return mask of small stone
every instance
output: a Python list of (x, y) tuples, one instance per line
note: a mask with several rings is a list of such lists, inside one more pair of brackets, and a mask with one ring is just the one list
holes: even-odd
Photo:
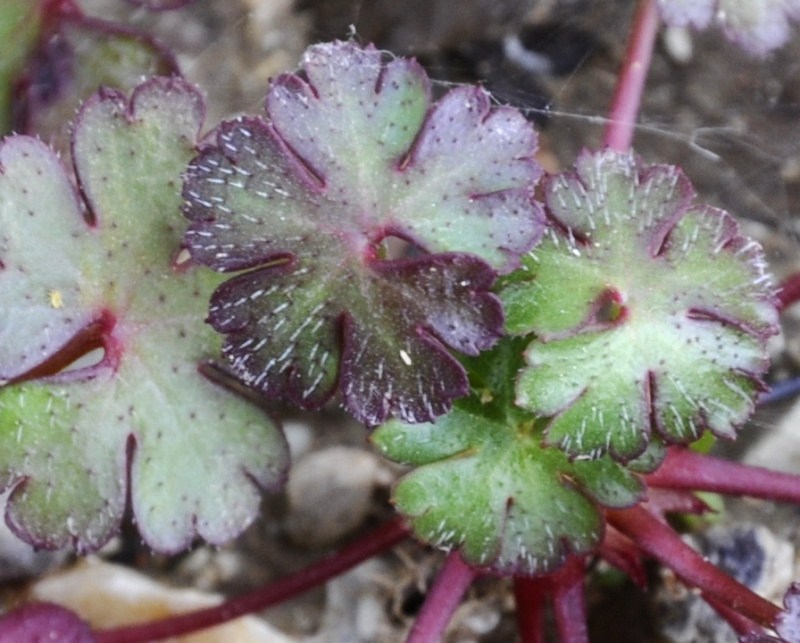
[(283, 431), (289, 446), (292, 462), (297, 461), (308, 452), (312, 445), (313, 441), (313, 432), (308, 423), (299, 421), (287, 420), (283, 422)]
[(690, 30), (684, 27), (678, 27), (670, 26), (665, 29), (663, 35), (663, 41), (665, 49), (671, 58), (676, 62), (682, 64), (688, 64), (692, 60), (694, 52), (692, 37)]
[(372, 559), (333, 580), (327, 585), (325, 606), (320, 627), (315, 635), (305, 639), (304, 643), (318, 643), (362, 641), (388, 641), (401, 640), (392, 636), (392, 626), (383, 607), (386, 603), (386, 587), (379, 581), (390, 573), (385, 563), (376, 559)]
[[(222, 601), (221, 596), (189, 589), (177, 589), (163, 585), (131, 569), (92, 557), (80, 561), (71, 568), (44, 578), (31, 586), (29, 599), (50, 602), (70, 609), (93, 627), (100, 629), (145, 622), (159, 618), (217, 605)], [(239, 643), (294, 643), (295, 639), (284, 634), (258, 617), (244, 616), (223, 625), (182, 636), (179, 640), (183, 643), (225, 643), (232, 641)]]
[(289, 506), (289, 512), (285, 527), (288, 535), (296, 544), (311, 547), (319, 547), (333, 543), (354, 530), (363, 522), (369, 510), (371, 497), (379, 472), (376, 456), (368, 452), (348, 447), (332, 447), (303, 456), (293, 467), (286, 489)]

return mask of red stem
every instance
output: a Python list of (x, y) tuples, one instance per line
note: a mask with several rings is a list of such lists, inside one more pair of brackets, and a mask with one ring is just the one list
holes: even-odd
[(657, 471), (647, 476), (647, 485), (655, 487), (666, 487), (674, 489), (709, 491), (729, 495), (746, 496), (800, 504), (800, 476), (727, 461), (681, 448), (670, 449), (664, 462)]
[(561, 569), (552, 576), (554, 614), (561, 643), (589, 643), (588, 635), (586, 606), (584, 596), (584, 582), (586, 574), (584, 557), (572, 556)]
[(82, 17), (83, 13), (74, 0), (44, 0), (40, 6), (41, 15), (45, 23), (52, 28), (65, 18)]
[(800, 273), (793, 273), (784, 279), (779, 286), (777, 292), (777, 299), (779, 310), (784, 310), (793, 304), (800, 300)]
[(763, 629), (752, 621), (733, 610), (723, 602), (716, 598), (711, 596), (704, 596), (706, 601), (735, 631), (738, 635), (743, 636), (748, 634), (759, 633), (763, 634)]
[(632, 538), (643, 551), (674, 571), (685, 583), (698, 588), (706, 595), (716, 599), (729, 608), (760, 624), (771, 627), (781, 610), (777, 606), (762, 598), (706, 560), (684, 542), (680, 538), (670, 527), (658, 519), (641, 505), (622, 510), (607, 510), (606, 515), (608, 520), (618, 529)]
[(462, 597), (477, 575), (475, 569), (464, 563), (458, 551), (452, 551), (445, 562), (428, 594), (424, 604), (405, 643), (435, 643), (443, 639), (443, 635)]
[(605, 133), (604, 142), (609, 148), (619, 151), (625, 151), (630, 148), (648, 71), (650, 64), (659, 22), (655, 0), (640, 0), (635, 16), (621, 72), (618, 80), (609, 115), (609, 122)]
[(630, 539), (611, 526), (607, 524), (603, 541), (597, 552), (607, 562), (623, 572), (642, 590), (647, 589), (647, 577), (640, 550)]
[(542, 577), (531, 578), (527, 577), (515, 577), (514, 582), (514, 591), (516, 606), (516, 614), (518, 629), (522, 643), (544, 643), (544, 613), (548, 598), (549, 583)]
[(273, 583), (210, 608), (203, 609), (142, 624), (95, 631), (96, 643), (136, 643), (178, 636), (224, 623), (243, 615), (261, 610), (289, 599), (357, 565), (367, 559), (395, 545), (407, 537), (407, 532), (399, 520), (395, 519), (379, 527), (333, 554), (309, 567)]

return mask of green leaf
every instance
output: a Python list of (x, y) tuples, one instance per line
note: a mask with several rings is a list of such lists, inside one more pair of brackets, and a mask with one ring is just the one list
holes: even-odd
[(13, 85), (23, 67), (26, 58), (33, 49), (40, 25), (38, 0), (4, 0), (0, 5), (0, 134), (8, 132), (12, 123), (12, 95)]
[[(278, 77), (266, 98), (267, 119), (247, 118), (222, 124), (214, 141), (192, 162), (185, 181), (186, 215), (192, 222), (185, 241), (195, 260), (221, 271), (245, 271), (218, 288), (212, 300), (208, 321), (226, 337), (224, 353), (241, 380), (269, 395), (316, 409), (339, 389), (346, 408), (360, 420), (373, 426), (392, 416), (424, 422), (446, 411), (467, 389), (466, 375), (447, 347), (472, 355), (492, 345), (499, 335), (503, 317), (496, 297), (488, 291), (497, 270), (508, 271), (540, 236), (542, 219), (532, 191), (541, 171), (533, 158), (537, 135), (521, 114), (508, 108), (492, 109), (488, 95), (478, 88), (459, 87), (431, 105), (427, 77), (416, 62), (400, 59), (385, 61), (377, 49), (339, 42), (313, 46), (304, 55), (301, 73)], [(415, 248), (411, 255), (389, 259), (383, 243), (387, 237), (399, 237)]]
[[(7, 138), (0, 149), (0, 220), (4, 229), (0, 277), (4, 337), (0, 371), (11, 382), (0, 391), (0, 478), (4, 487), (13, 486), (7, 517), (16, 531), (38, 546), (59, 547), (71, 543), (81, 552), (98, 548), (116, 531), (129, 496), (137, 525), (147, 544), (160, 551), (175, 551), (187, 546), (197, 536), (218, 544), (238, 534), (257, 514), (260, 499), (257, 487), (274, 488), (284, 477), (287, 453), (282, 435), (264, 413), (219, 384), (226, 377), (206, 361), (219, 351), (219, 336), (202, 322), (208, 298), (221, 279), (182, 260), (181, 254), (180, 175), (192, 155), (204, 108), (198, 93), (179, 79), (152, 79), (136, 89), (129, 100), (118, 92), (105, 90), (83, 105), (74, 129), (74, 165), (87, 208), (85, 215), (54, 152), (35, 139), (20, 136)], [(80, 363), (61, 371), (72, 359), (98, 346), (103, 350), (98, 362)]]
[(721, 437), (734, 437), (736, 427), (749, 416), (767, 364), (766, 339), (776, 331), (776, 310), (761, 248), (753, 241), (740, 236), (735, 221), (725, 212), (693, 203), (694, 194), (686, 177), (673, 166), (645, 166), (631, 155), (608, 152), (581, 155), (575, 171), (551, 178), (546, 188), (546, 201), (552, 223), (544, 241), (524, 259), (524, 269), (509, 278), (500, 293), (507, 310), (507, 327), (511, 333), (536, 335), (526, 352), (528, 366), (518, 379), (517, 402), (536, 414), (551, 418), (545, 432), (547, 444), (559, 446), (572, 456), (596, 457), (606, 453), (623, 462), (642, 454), (654, 434), (667, 443), (690, 443), (706, 429)]
[(506, 392), (521, 361), (520, 340), (502, 340), (498, 347), (469, 362), (473, 385), (473, 396), (457, 401), (452, 411), (431, 424), (411, 425), (394, 420), (378, 428), (371, 438), (380, 452), (393, 460), (416, 467), (397, 482), (393, 492), (393, 503), (406, 518), (415, 536), (427, 543), (450, 549), (457, 547), (467, 562), (503, 574), (537, 575), (555, 570), (570, 553), (588, 553), (599, 545), (605, 528), (600, 506), (627, 507), (640, 500), (644, 488), (637, 477), (607, 457), (589, 461), (571, 461), (562, 450), (542, 446), (542, 422), (512, 405)]

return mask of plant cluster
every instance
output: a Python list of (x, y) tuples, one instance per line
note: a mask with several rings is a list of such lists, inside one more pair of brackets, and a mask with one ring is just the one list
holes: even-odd
[[(0, 622), (0, 633), (55, 632), (83, 641), (148, 640), (208, 624), (279, 601), (411, 535), (450, 554), (408, 641), (437, 641), (462, 593), (478, 573), (513, 577), (523, 641), (541, 641), (543, 605), (552, 599), (559, 634), (565, 642), (586, 640), (582, 585), (590, 558), (600, 556), (642, 583), (642, 557), (654, 557), (695, 587), (748, 642), (800, 640), (800, 587), (790, 587), (783, 610), (752, 593), (692, 551), (664, 521), (666, 513), (704, 511), (693, 491), (704, 490), (800, 502), (800, 479), (698, 455), (690, 447), (706, 433), (730, 439), (752, 413), (768, 367), (766, 342), (777, 330), (779, 306), (762, 251), (727, 212), (699, 203), (687, 176), (677, 167), (643, 161), (628, 148), (659, 9), (671, 23), (706, 26), (714, 13), (739, 42), (758, 54), (782, 43), (794, 5), (748, 4), (772, 12), (753, 23), (717, 4), (642, 0), (603, 150), (584, 151), (567, 172), (546, 176), (536, 160), (537, 132), (517, 109), (496, 106), (480, 87), (456, 87), (434, 102), (430, 81), (419, 64), (348, 40), (309, 47), (297, 72), (280, 75), (268, 87), (264, 114), (225, 121), (203, 136), (204, 103), (197, 90), (180, 78), (169, 54), (147, 38), (86, 17), (68, 0), (8, 3), (0, 14), (0, 28), (20, 34), (22, 54), (0, 65), (0, 117), (28, 134), (7, 136), (0, 147), (0, 482), (10, 493), (5, 520), (20, 537), (39, 547), (95, 551), (116, 533), (128, 508), (146, 544), (160, 552), (182, 551), (197, 537), (218, 544), (237, 536), (256, 517), (260, 488), (277, 489), (288, 474), (288, 450), (278, 425), (253, 400), (261, 396), (314, 410), (333, 399), (370, 429), (377, 451), (410, 469), (394, 486), (393, 501), (400, 518), (318, 566), (217, 610), (119, 631), (92, 632), (76, 617), (56, 607), (30, 606)], [(63, 117), (82, 101), (70, 130)], [(145, 2), (150, 8), (167, 9), (182, 2)], [(113, 52), (127, 65), (106, 65)], [(53, 147), (69, 151), (68, 166)]]

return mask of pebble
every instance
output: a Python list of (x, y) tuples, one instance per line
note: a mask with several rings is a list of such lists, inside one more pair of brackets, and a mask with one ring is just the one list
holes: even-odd
[(374, 454), (356, 448), (335, 446), (311, 453), (300, 458), (294, 465), (286, 488), (289, 510), (285, 525), (286, 532), (295, 544), (308, 547), (321, 547), (334, 543), (359, 527), (367, 516), (374, 487), (380, 476), (380, 466)]
[(769, 468), (768, 469), (790, 473), (797, 473), (800, 468), (800, 433), (797, 429), (800, 418), (800, 401), (796, 401), (791, 407), (774, 426), (770, 426), (768, 430), (763, 431), (763, 435), (755, 445), (748, 450), (743, 459), (744, 464)]
[[(95, 556), (80, 561), (69, 569), (46, 577), (31, 586), (29, 596), (30, 600), (49, 601), (70, 609), (95, 628), (108, 628), (147, 621), (219, 604), (222, 600), (221, 596), (189, 589), (178, 589), (161, 584), (130, 568), (106, 562)], [(258, 617), (244, 616), (226, 624), (168, 640), (183, 643), (296, 643), (296, 639), (287, 636)]]
[(687, 64), (691, 62), (694, 54), (694, 50), (691, 31), (686, 27), (666, 27), (663, 32), (663, 43), (666, 51), (672, 60), (680, 64)]

